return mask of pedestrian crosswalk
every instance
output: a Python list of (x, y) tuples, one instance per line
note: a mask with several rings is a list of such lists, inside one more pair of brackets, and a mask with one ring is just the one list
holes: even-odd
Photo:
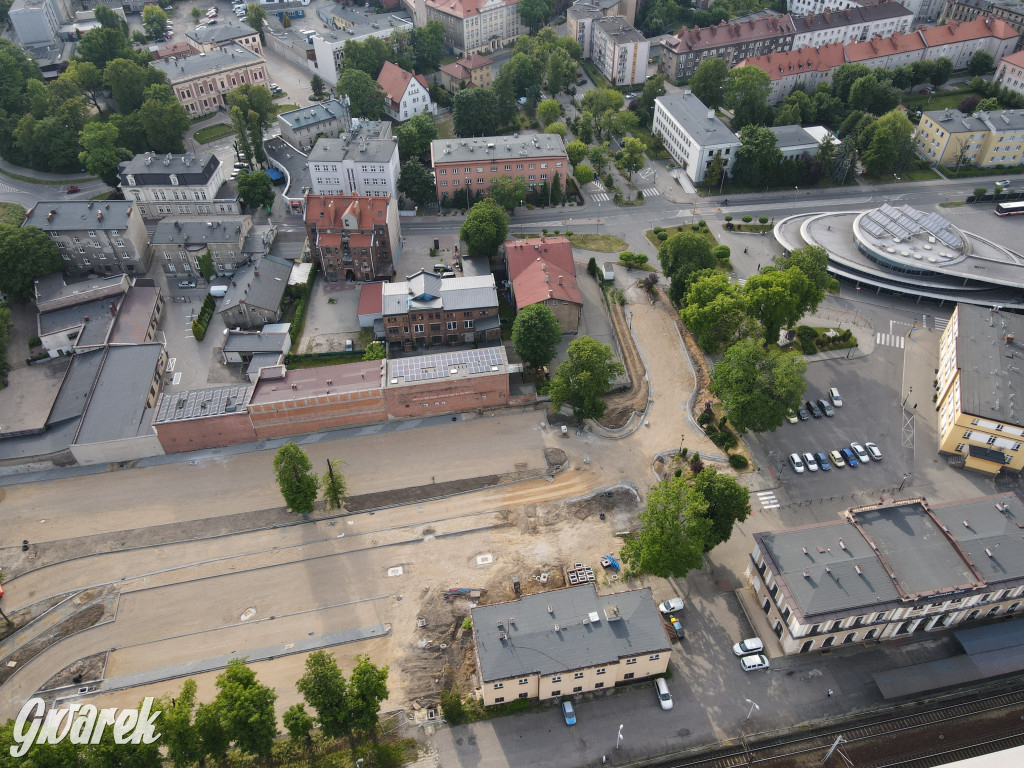
[(934, 329), (937, 331), (941, 331), (945, 329), (948, 324), (948, 318), (934, 318)]
[(773, 491), (763, 491), (756, 494), (761, 507), (766, 510), (779, 508), (781, 505), (778, 500)]
[(593, 193), (590, 195), (591, 199), (597, 202), (607, 202), (610, 198), (609, 194), (604, 192), (599, 193)]
[(645, 197), (656, 196), (660, 195), (659, 189), (655, 187), (650, 187), (652, 188), (641, 189)]
[(903, 349), (905, 346), (905, 336), (901, 335), (882, 333), (876, 333), (876, 345), (888, 346)]

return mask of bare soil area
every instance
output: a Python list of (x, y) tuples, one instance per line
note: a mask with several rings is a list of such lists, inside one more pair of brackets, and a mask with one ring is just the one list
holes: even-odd
[(102, 652), (79, 660), (68, 666), (52, 677), (42, 686), (41, 690), (46, 691), (76, 684), (86, 684), (101, 680), (106, 662), (107, 652)]
[[(614, 429), (624, 426), (634, 412), (643, 413), (647, 407), (649, 396), (649, 388), (643, 363), (628, 327), (623, 307), (615, 302), (608, 302), (609, 314), (623, 360), (630, 382), (628, 389), (613, 393), (605, 398), (606, 408), (605, 414), (599, 421), (603, 426)], [(659, 293), (655, 295), (661, 304), (667, 299)]]

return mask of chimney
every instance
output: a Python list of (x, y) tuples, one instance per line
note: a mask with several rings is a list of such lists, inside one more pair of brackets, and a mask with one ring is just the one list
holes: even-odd
[(708, 109), (708, 119), (712, 121), (715, 117), (715, 113), (714, 109)]
[(259, 276), (259, 272), (258, 267), (254, 267), (254, 275), (258, 277)]
[(553, 290), (549, 290), (548, 292), (548, 296), (549, 298), (553, 298)]
[(563, 284), (563, 276), (559, 275), (558, 278), (558, 284), (561, 285)]

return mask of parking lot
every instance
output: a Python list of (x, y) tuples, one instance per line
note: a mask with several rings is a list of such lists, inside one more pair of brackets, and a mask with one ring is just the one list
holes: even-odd
[[(792, 500), (797, 501), (844, 495), (875, 489), (898, 487), (905, 474), (913, 469), (913, 443), (904, 446), (902, 398), (900, 394), (904, 349), (879, 345), (869, 357), (814, 362), (807, 367), (805, 400), (827, 399), (829, 387), (838, 387), (843, 403), (842, 407), (834, 408), (834, 417), (822, 416), (793, 424), (786, 422), (774, 432), (758, 436), (758, 441), (765, 449), (770, 463)], [(861, 463), (856, 467), (834, 467), (829, 471), (805, 471), (801, 474), (794, 473), (788, 457), (791, 453), (824, 452), (850, 447), (852, 442), (877, 444), (883, 460)], [(913, 413), (913, 401), (908, 399), (907, 408)]]

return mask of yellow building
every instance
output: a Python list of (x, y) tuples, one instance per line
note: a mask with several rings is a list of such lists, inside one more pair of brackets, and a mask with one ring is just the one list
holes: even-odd
[(1024, 110), (1005, 110), (998, 112), (979, 111), (970, 116), (953, 109), (924, 112), (917, 128), (915, 139), (918, 151), (932, 162), (954, 167), (958, 165), (972, 165), (987, 167), (999, 165), (1014, 166), (1024, 162)]
[(952, 463), (992, 476), (1005, 469), (1019, 472), (1024, 466), (1024, 399), (1024, 368), (1024, 317), (959, 303), (940, 339), (938, 382), (939, 453), (957, 458)]
[(473, 635), (483, 703), (488, 706), (520, 699), (551, 699), (615, 687), (617, 683), (652, 677), (666, 672), (672, 647), (649, 588), (598, 596), (595, 584), (589, 584), (525, 596), (513, 601), (472, 609)]

